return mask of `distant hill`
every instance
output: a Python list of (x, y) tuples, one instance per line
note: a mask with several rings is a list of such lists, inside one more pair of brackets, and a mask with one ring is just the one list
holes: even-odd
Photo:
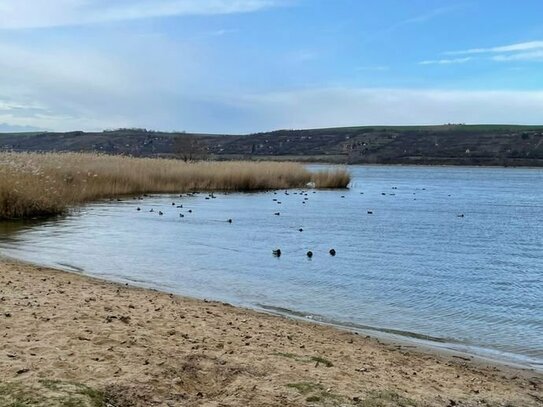
[(245, 135), (218, 135), (158, 132), (141, 129), (123, 129), (102, 132), (30, 133), (0, 133), (0, 150), (19, 151), (63, 151), (100, 152), (110, 154), (121, 154), (146, 157), (177, 157), (187, 159), (199, 158), (226, 159), (272, 159), (310, 161), (352, 164), (360, 163), (383, 164), (464, 165), (519, 166), (543, 166), (543, 126), (481, 125), (443, 125), (439, 126), (374, 126), (297, 130), (285, 130)]

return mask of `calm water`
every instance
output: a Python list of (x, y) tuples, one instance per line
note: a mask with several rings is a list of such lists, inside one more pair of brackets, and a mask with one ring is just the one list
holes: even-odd
[[(539, 368), (543, 367), (543, 169), (508, 169), (351, 166), (354, 178), (349, 191), (319, 191), (303, 196), (296, 191), (249, 194), (216, 194), (216, 199), (205, 199), (206, 193), (192, 197), (154, 196), (143, 200), (92, 204), (69, 216), (37, 224), (0, 224), (0, 253), (48, 265), (77, 270), (115, 280), (132, 282), (186, 295), (305, 316), (342, 325), (394, 332), (433, 340), (444, 346), (521, 362)], [(277, 259), (271, 254), (276, 247), (284, 253)], [(336, 248), (336, 257), (328, 255), (329, 248)], [(315, 253), (310, 261), (305, 254), (309, 249)], [(171, 202), (184, 206), (178, 210)]]

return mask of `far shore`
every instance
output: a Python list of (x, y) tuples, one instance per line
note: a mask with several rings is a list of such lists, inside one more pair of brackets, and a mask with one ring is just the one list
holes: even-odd
[(197, 300), (8, 260), (0, 260), (0, 405), (59, 406), (63, 405), (102, 406), (308, 406), (452, 406), (529, 407), (542, 405), (543, 373), (502, 365), (478, 358), (467, 358), (457, 354), (414, 347), (400, 342), (389, 342), (324, 325), (234, 307), (218, 302)]

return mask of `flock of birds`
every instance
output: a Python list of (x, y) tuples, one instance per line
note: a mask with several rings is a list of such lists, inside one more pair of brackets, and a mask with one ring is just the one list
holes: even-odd
[[(304, 206), (309, 199), (308, 195), (308, 191), (303, 190), (299, 192), (290, 192), (286, 189), (283, 194), (287, 196), (291, 194), (295, 195), (300, 194), (298, 195), (304, 196), (302, 203)], [(273, 249), (272, 254), (276, 257), (280, 257), (282, 253), (280, 249)], [(328, 251), (331, 256), (336, 256), (336, 250), (332, 248)], [(313, 257), (313, 253), (310, 249), (305, 255), (310, 259)], [(273, 201), (280, 205), (283, 203), (276, 198), (273, 198)], [(280, 216), (280, 212), (275, 212), (273, 215)], [(303, 232), (303, 228), (298, 228), (299, 232)], [(312, 191), (313, 195), (317, 191)], [(277, 190), (274, 195), (278, 194)], [(343, 199), (346, 196), (342, 196)]]
[[(305, 190), (302, 190), (298, 192), (285, 190), (283, 195), (298, 195), (303, 196), (302, 204), (306, 204), (309, 199), (309, 192)], [(180, 198), (187, 197), (194, 197), (199, 196), (200, 192), (191, 192), (184, 195), (182, 194), (179, 195)], [(272, 250), (272, 254), (276, 257), (280, 257), (282, 254), (280, 247)], [(206, 195), (204, 200), (216, 199), (216, 195), (212, 192)], [(177, 209), (184, 209), (183, 204), (176, 204), (176, 202), (172, 202), (171, 205)], [(329, 255), (333, 257), (337, 254), (335, 249), (331, 248), (328, 252)], [(311, 259), (314, 253), (310, 250), (306, 252), (307, 258)], [(283, 203), (277, 198), (273, 198), (273, 200), (277, 205), (281, 205)], [(136, 199), (142, 200), (149, 195), (144, 194), (143, 196), (134, 198)], [(163, 216), (165, 212), (159, 210), (157, 215)], [(374, 214), (373, 210), (367, 210), (367, 214), (370, 215)], [(184, 218), (186, 214), (182, 213), (178, 213), (180, 218)], [(230, 218), (225, 221), (231, 224), (233, 223), (233, 219)], [(274, 212), (274, 216), (280, 216), (282, 212)], [(463, 213), (457, 215), (457, 217), (461, 218), (465, 217)], [(142, 211), (142, 207), (136, 207), (137, 212)], [(148, 212), (154, 213), (155, 211), (152, 207)], [(186, 211), (189, 214), (193, 212), (191, 208)], [(303, 233), (303, 228), (299, 228), (298, 231)], [(279, 195), (276, 190), (273, 195)], [(387, 195), (383, 191), (380, 195)], [(399, 189), (396, 187), (392, 187), (393, 190)], [(396, 195), (394, 193), (389, 193), (388, 195)], [(341, 195), (341, 198), (345, 198), (345, 195)], [(315, 194), (316, 190), (311, 192)], [(364, 192), (360, 192), (360, 194), (364, 194)]]
[[(305, 204), (309, 199), (309, 192), (304, 190), (296, 192), (285, 190), (283, 195), (296, 195), (298, 194), (304, 197), (302, 203)], [(180, 198), (187, 197), (195, 197), (199, 195), (199, 192), (191, 192), (184, 195), (182, 194), (179, 195)], [(282, 253), (280, 249), (273, 249), (272, 254), (276, 257), (280, 257)], [(206, 200), (213, 199), (217, 199), (213, 192), (204, 197)], [(183, 204), (177, 205), (175, 201), (170, 204), (177, 209), (184, 209)], [(138, 197), (134, 197), (134, 200), (142, 200), (150, 195), (145, 194)], [(330, 256), (336, 256), (336, 250), (332, 248), (328, 252)], [(310, 249), (305, 255), (310, 259), (313, 257), (313, 253)], [(275, 197), (272, 201), (281, 206), (282, 202)], [(161, 210), (156, 211), (160, 217), (165, 213)], [(233, 223), (233, 219), (230, 218), (225, 221), (231, 224)], [(184, 218), (185, 214), (179, 212), (179, 218)], [(138, 212), (142, 212), (142, 208), (138, 206), (136, 209)], [(281, 212), (274, 212), (274, 216), (280, 216)], [(154, 207), (147, 212), (155, 213)], [(193, 213), (192, 209), (188, 209), (186, 213)], [(303, 228), (298, 228), (299, 232), (303, 232)], [(275, 190), (274, 195), (279, 194)], [(311, 192), (315, 194), (316, 190)], [(368, 211), (368, 213), (373, 213), (372, 211)], [(341, 197), (346, 198), (343, 194)], [(120, 199), (116, 200), (120, 202)]]

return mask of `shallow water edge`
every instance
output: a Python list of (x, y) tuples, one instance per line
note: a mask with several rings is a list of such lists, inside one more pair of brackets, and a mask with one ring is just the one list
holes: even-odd
[[(78, 267), (67, 264), (58, 263), (52, 270), (69, 274), (75, 274), (100, 281), (169, 294), (173, 294), (182, 298), (197, 301), (212, 301), (242, 309), (250, 310), (279, 317), (328, 326), (340, 330), (352, 332), (406, 350), (413, 350), (434, 355), (457, 358), (471, 363), (531, 371), (538, 373), (543, 373), (543, 364), (535, 364), (518, 357), (518, 355), (506, 355), (501, 352), (492, 352), (487, 349), (466, 346), (459, 343), (448, 342), (442, 338), (430, 337), (411, 332), (368, 326), (360, 326), (339, 321), (333, 321), (321, 316), (308, 314), (279, 307), (269, 306), (261, 304), (238, 304), (225, 302), (211, 298), (203, 298), (191, 297), (178, 292), (170, 291), (168, 287), (157, 284), (112, 276), (106, 277), (102, 274), (89, 273)], [(0, 262), (20, 263), (39, 268), (51, 269), (49, 265), (37, 263), (0, 254)]]

